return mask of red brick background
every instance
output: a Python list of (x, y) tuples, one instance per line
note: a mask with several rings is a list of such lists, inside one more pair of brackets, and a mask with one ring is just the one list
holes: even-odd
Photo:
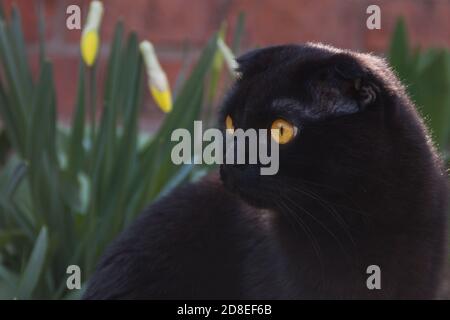
[[(427, 46), (450, 46), (450, 0), (253, 0), (104, 0), (105, 13), (102, 25), (102, 56), (107, 54), (115, 23), (120, 18), (124, 21), (127, 29), (137, 31), (141, 39), (148, 39), (154, 43), (163, 66), (169, 75), (170, 80), (173, 86), (183, 58), (183, 49), (188, 43), (195, 55), (213, 32), (218, 28), (222, 21), (227, 21), (229, 26), (228, 33), (232, 34), (239, 12), (246, 12), (246, 25), (243, 48), (293, 42), (319, 41), (341, 47), (381, 53), (386, 50), (397, 16), (405, 17), (413, 45)], [(83, 22), (87, 11), (89, 0), (41, 0), (44, 6), (46, 21), (46, 37), (49, 56), (54, 61), (59, 103), (63, 116), (69, 115), (74, 99), (79, 47), (80, 31), (67, 29), (65, 25), (67, 5), (76, 4), (82, 8)], [(6, 8), (15, 2), (21, 10), (31, 60), (37, 56), (37, 21), (35, 7), (39, 0), (6, 0)], [(371, 3), (381, 6), (381, 30), (367, 30), (366, 25), (366, 9)], [(155, 108), (150, 108), (150, 114), (158, 118), (162, 115)]]

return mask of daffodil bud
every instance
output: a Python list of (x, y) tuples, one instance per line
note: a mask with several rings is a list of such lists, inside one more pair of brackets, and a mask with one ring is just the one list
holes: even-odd
[(222, 55), (228, 68), (230, 73), (234, 76), (237, 77), (239, 76), (236, 70), (238, 69), (238, 65), (234, 55), (231, 50), (220, 37), (217, 41), (218, 48)]
[(94, 64), (98, 53), (99, 45), (99, 29), (103, 13), (103, 4), (99, 1), (91, 1), (86, 23), (82, 33), (81, 44), (80, 42), (82, 57), (85, 63), (90, 67)]
[(167, 78), (165, 73), (161, 67), (157, 58), (153, 45), (148, 41), (143, 41), (140, 45), (140, 49), (143, 57), (147, 72), (148, 78), (148, 82), (150, 91), (156, 103), (160, 108), (163, 111), (167, 113), (172, 110), (172, 100), (170, 88)]

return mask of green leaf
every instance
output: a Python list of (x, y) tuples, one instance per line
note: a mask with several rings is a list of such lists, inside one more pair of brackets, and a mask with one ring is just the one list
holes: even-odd
[(70, 176), (74, 179), (81, 167), (84, 161), (85, 152), (84, 149), (83, 144), (85, 128), (85, 67), (82, 61), (80, 61), (79, 66), (79, 70), (78, 87), (76, 105), (73, 119), (72, 124), (72, 128), (69, 145), (68, 156), (68, 171)]
[(43, 6), (41, 2), (38, 2), (37, 6), (38, 10), (38, 24), (39, 44), (39, 57), (40, 63), (41, 69), (43, 65), (45, 60), (45, 24), (44, 11)]
[(27, 103), (27, 99), (26, 92), (23, 92), (23, 89), (26, 85), (21, 81), (24, 77), (20, 72), (17, 63), (14, 50), (14, 46), (10, 40), (11, 37), (6, 26), (4, 21), (0, 20), (0, 55), (6, 77), (5, 77), (9, 86), (8, 88), (10, 92), (9, 99), (7, 99), (5, 108), (9, 108), (11, 119), (17, 129), (16, 133), (18, 137), (19, 152), (24, 153), (25, 149), (25, 139), (27, 132), (27, 115), (26, 111)]
[(41, 276), (47, 252), (48, 242), (47, 227), (42, 227), (40, 232), (37, 238), (32, 252), (20, 281), (17, 298), (22, 299), (31, 299), (33, 292), (36, 287)]
[(13, 173), (5, 193), (6, 197), (6, 198), (10, 198), (14, 197), (15, 192), (25, 176), (27, 171), (27, 164), (23, 162), (21, 162), (16, 168)]
[(21, 150), (23, 142), (23, 132), (20, 131), (19, 127), (19, 122), (17, 118), (17, 113), (11, 107), (11, 103), (1, 81), (0, 82), (0, 114), (3, 120), (2, 123), (5, 129), (9, 140), (15, 150)]
[[(216, 95), (221, 73), (223, 66), (224, 60), (223, 56), (218, 49), (215, 54), (213, 59), (210, 77), (208, 84), (209, 89), (207, 103), (210, 107), (214, 102), (214, 98)], [(223, 40), (226, 36), (226, 23), (222, 22), (221, 26), (218, 33), (218, 38)]]
[(391, 64), (397, 73), (400, 79), (404, 80), (409, 79), (410, 73), (410, 66), (409, 62), (410, 58), (410, 50), (408, 37), (404, 20), (400, 17), (397, 21), (392, 38), (388, 55)]
[(8, 285), (8, 286), (14, 294), (17, 292), (19, 283), (19, 278), (16, 274), (9, 270), (5, 267), (0, 264), (0, 279), (2, 279), (4, 283)]
[[(92, 181), (93, 191), (96, 199), (101, 203), (108, 186), (108, 176), (111, 172), (113, 165), (116, 146), (117, 128), (117, 101), (120, 91), (118, 86), (120, 81), (121, 73), (121, 53), (123, 33), (123, 27), (122, 23), (118, 23), (116, 27), (113, 44), (108, 62), (107, 79), (105, 90), (104, 107), (100, 125), (100, 129), (93, 148), (91, 173), (93, 177)], [(94, 214), (101, 209), (97, 207), (98, 202), (93, 202), (90, 211)]]
[(20, 76), (22, 77), (21, 82), (23, 86), (24, 93), (30, 98), (33, 86), (31, 73), (29, 65), (26, 54), (26, 49), (21, 24), (21, 19), (20, 14), (15, 3), (13, 6), (11, 17), (11, 32), (10, 36), (14, 49), (15, 61), (16, 61)]
[(449, 141), (450, 129), (450, 75), (448, 71), (450, 60), (449, 55), (446, 51), (441, 51), (429, 59), (431, 60), (419, 75), (420, 90), (416, 92), (416, 101), (420, 108), (424, 116), (428, 120), (428, 124), (432, 132), (434, 139), (442, 150), (446, 147)]
[(0, 128), (0, 166), (2, 166), (6, 160), (11, 151), (11, 144), (10, 139), (7, 132), (2, 128)]

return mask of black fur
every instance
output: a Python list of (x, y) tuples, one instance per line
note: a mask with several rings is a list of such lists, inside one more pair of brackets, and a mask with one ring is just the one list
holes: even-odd
[[(155, 203), (109, 247), (90, 281), (84, 299), (265, 298), (399, 298), (435, 298), (446, 254), (447, 176), (420, 118), (402, 86), (381, 58), (320, 45), (309, 44), (272, 47), (250, 52), (239, 59), (241, 76), (226, 99), (219, 119), (222, 124), (230, 113), (237, 128), (268, 128), (277, 117), (292, 121), (300, 130), (294, 141), (280, 147), (280, 170), (276, 176), (260, 176), (257, 165), (221, 166), (222, 183), (215, 174), (199, 182), (181, 187)], [(381, 290), (368, 290), (366, 286), (366, 267), (374, 264), (381, 267)]]

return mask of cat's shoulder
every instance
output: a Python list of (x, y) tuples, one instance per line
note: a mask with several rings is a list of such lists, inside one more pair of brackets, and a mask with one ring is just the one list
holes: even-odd
[[(85, 298), (150, 298), (154, 297), (177, 298), (192, 296), (202, 297), (213, 296), (219, 286), (224, 294), (235, 295), (237, 289), (230, 286), (235, 282), (227, 280), (224, 274), (237, 274), (240, 268), (235, 262), (242, 260), (238, 234), (244, 235), (249, 224), (243, 221), (248, 215), (240, 209), (240, 200), (224, 189), (216, 173), (197, 181), (177, 188), (151, 205), (108, 247), (90, 283)], [(190, 292), (194, 288), (202, 288), (202, 292)], [(219, 279), (222, 283), (213, 283)]]

